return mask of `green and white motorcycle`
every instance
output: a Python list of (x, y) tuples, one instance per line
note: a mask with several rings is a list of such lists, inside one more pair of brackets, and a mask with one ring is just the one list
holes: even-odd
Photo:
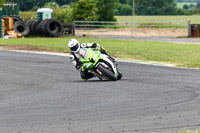
[(82, 71), (88, 70), (88, 72), (92, 73), (94, 76), (99, 78), (100, 80), (105, 79), (110, 79), (114, 81), (118, 80), (122, 78), (122, 74), (119, 71), (115, 62), (107, 55), (101, 53), (98, 49), (89, 48), (87, 49), (85, 48), (81, 50), (85, 51), (81, 53), (84, 53), (81, 55), (80, 62), (82, 62), (83, 66), (82, 67)]

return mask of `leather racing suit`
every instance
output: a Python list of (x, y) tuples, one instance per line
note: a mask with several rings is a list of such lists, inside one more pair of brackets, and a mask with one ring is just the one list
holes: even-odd
[(82, 53), (82, 50), (85, 48), (99, 48), (101, 53), (108, 55), (105, 50), (104, 48), (100, 47), (101, 46), (97, 43), (82, 43), (80, 44), (80, 48), (79, 52), (75, 53), (76, 52), (71, 52), (70, 57), (70, 59), (72, 63), (75, 67), (76, 69), (80, 71), (80, 75), (83, 80), (86, 80), (91, 78), (95, 76), (93, 74), (88, 72), (87, 70), (85, 71), (81, 71), (82, 63), (78, 60), (83, 57), (81, 57)]

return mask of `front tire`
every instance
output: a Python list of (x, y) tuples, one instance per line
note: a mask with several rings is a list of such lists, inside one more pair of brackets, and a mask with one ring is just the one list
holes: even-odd
[(115, 76), (113, 72), (112, 72), (108, 69), (107, 69), (100, 64), (97, 66), (97, 68), (100, 72), (101, 70), (101, 73), (110, 79), (114, 81), (115, 81), (119, 78), (115, 77)]
[(117, 77), (119, 81), (122, 77), (122, 73), (118, 71), (118, 76)]

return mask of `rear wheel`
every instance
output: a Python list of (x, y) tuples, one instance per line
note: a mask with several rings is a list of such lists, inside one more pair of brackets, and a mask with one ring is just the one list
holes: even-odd
[(114, 81), (118, 80), (116, 79), (118, 78), (114, 76), (116, 75), (108, 69), (107, 69), (100, 64), (100, 65), (97, 66), (97, 68), (100, 72), (101, 71), (102, 74)]

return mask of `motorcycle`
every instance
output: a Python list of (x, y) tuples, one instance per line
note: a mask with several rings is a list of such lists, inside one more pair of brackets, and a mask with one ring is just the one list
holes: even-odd
[(81, 61), (83, 65), (82, 67), (82, 71), (84, 71), (88, 70), (88, 72), (92, 73), (94, 76), (99, 78), (100, 80), (105, 79), (110, 79), (114, 81), (118, 80), (122, 78), (122, 73), (120, 73), (116, 64), (111, 58), (111, 57), (105, 54), (102, 54), (98, 49), (88, 48), (89, 49), (83, 48), (81, 53), (80, 63)]

